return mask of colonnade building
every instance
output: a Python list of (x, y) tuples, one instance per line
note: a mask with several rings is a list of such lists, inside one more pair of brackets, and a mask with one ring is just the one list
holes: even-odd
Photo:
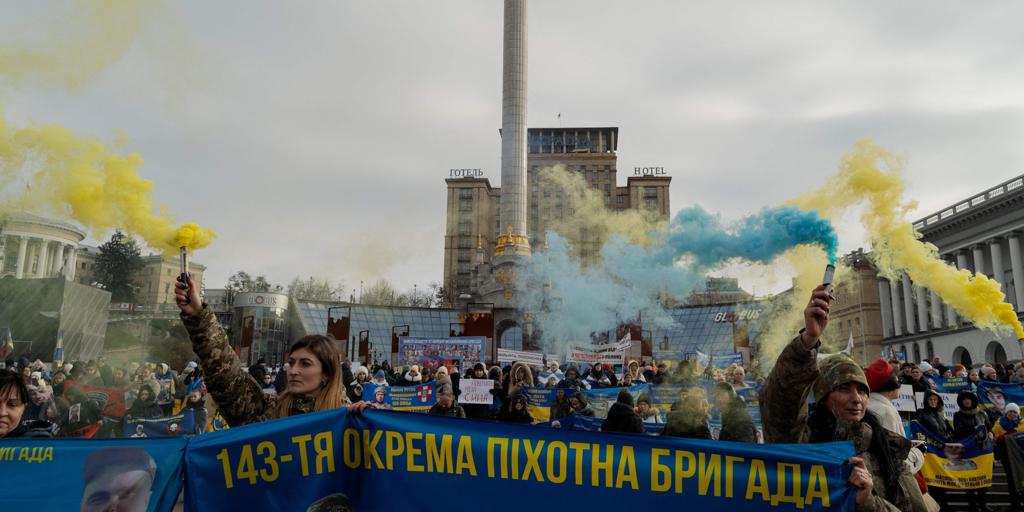
[[(914, 223), (915, 230), (921, 233), (923, 242), (933, 243), (948, 263), (995, 280), (1020, 318), (1024, 309), (1024, 260), (1022, 256), (1024, 232), (1024, 176), (1019, 176), (996, 186), (975, 194)], [(1022, 347), (1012, 332), (1000, 333), (978, 329), (967, 319), (958, 314), (933, 291), (917, 286), (905, 275), (900, 279), (891, 281), (879, 278), (878, 287), (884, 351), (902, 352), (908, 360), (916, 362), (938, 356), (944, 362), (961, 363), (969, 367), (985, 362), (1004, 362), (1022, 358)]]
[(17, 213), (5, 217), (0, 228), (0, 277), (29, 278), (45, 278), (61, 276), (73, 281), (75, 277), (78, 247), (87, 234), (79, 228), (70, 224), (26, 213)]

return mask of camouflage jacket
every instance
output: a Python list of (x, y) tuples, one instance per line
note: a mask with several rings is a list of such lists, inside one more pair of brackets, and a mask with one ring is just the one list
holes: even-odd
[[(246, 372), (241, 369), (240, 362), (211, 309), (204, 303), (201, 311), (193, 316), (180, 315), (192, 342), (193, 350), (199, 358), (199, 364), (203, 371), (205, 386), (217, 404), (221, 415), (229, 425), (235, 427), (274, 418), (277, 401), (277, 397), (263, 393), (256, 381)], [(297, 398), (291, 408), (290, 415), (313, 411), (313, 400), (309, 398)]]
[[(759, 399), (765, 443), (809, 443), (810, 431), (807, 423), (808, 415), (808, 397), (819, 373), (816, 358), (820, 342), (808, 350), (798, 336), (785, 347), (779, 356), (760, 393)], [(867, 423), (859, 421), (838, 429), (835, 438), (853, 441), (856, 456), (863, 458), (866, 467), (873, 477), (873, 495), (855, 510), (859, 512), (892, 511), (913, 511), (924, 510), (924, 504), (916, 484), (912, 490), (908, 484), (913, 479), (906, 467), (901, 464), (900, 487), (897, 503), (891, 503), (884, 498), (886, 494), (885, 481), (880, 474), (878, 460), (870, 450), (872, 431)], [(892, 433), (889, 437), (890, 445), (898, 460), (905, 460), (910, 448), (910, 442)]]

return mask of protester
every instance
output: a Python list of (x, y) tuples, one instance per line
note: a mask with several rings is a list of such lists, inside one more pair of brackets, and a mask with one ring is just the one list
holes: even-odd
[[(204, 380), (208, 390), (218, 405), (220, 414), (231, 426), (235, 426), (310, 412), (335, 409), (349, 404), (340, 376), (339, 354), (333, 339), (326, 336), (316, 335), (305, 336), (292, 344), (288, 351), (289, 387), (281, 396), (272, 396), (262, 393), (255, 381), (241, 369), (239, 361), (209, 306), (201, 301), (197, 285), (188, 277), (183, 287), (175, 286), (176, 303), (181, 311), (181, 317), (204, 372)], [(368, 401), (350, 405), (350, 411), (358, 412), (369, 406)]]
[(922, 408), (918, 410), (916, 417), (916, 421), (942, 441), (947, 442), (953, 441), (954, 433), (951, 425), (945, 418), (943, 401), (939, 395), (933, 391), (929, 390), (923, 395)]
[(460, 418), (466, 418), (466, 414), (462, 406), (455, 403), (454, 393), (449, 384), (442, 387), (436, 394), (436, 402), (429, 410), (427, 414)]
[(507, 410), (500, 413), (497, 419), (501, 422), (510, 423), (527, 424), (535, 422), (528, 409), (527, 401), (525, 396), (521, 394), (514, 394), (509, 396), (509, 406)]
[(148, 385), (141, 385), (138, 390), (137, 397), (127, 411), (125, 415), (137, 418), (156, 418), (164, 415), (162, 408), (156, 403), (155, 394)]
[(757, 430), (752, 418), (743, 399), (737, 395), (733, 385), (727, 382), (716, 383), (712, 392), (714, 401), (718, 408), (721, 425), (718, 439), (725, 441), (747, 442), (752, 443), (756, 442)]
[(571, 394), (574, 393), (565, 381), (561, 381), (558, 385), (550, 407), (550, 420), (556, 420), (570, 415), (573, 411), (570, 401)]
[(1024, 432), (1024, 424), (1021, 420), (1019, 406), (1013, 402), (1005, 407), (1005, 412), (993, 426), (992, 431), (994, 438), (994, 450), (995, 458), (1003, 465), (1007, 478), (1010, 497), (1011, 510), (1024, 510), (1024, 505), (1015, 485), (1015, 475), (1006, 444), (1006, 437), (1017, 433)]
[[(904, 464), (910, 449), (909, 441), (886, 430), (873, 415), (867, 412), (869, 389), (863, 370), (845, 354), (831, 355), (818, 364), (816, 359), (822, 333), (827, 325), (830, 305), (834, 298), (824, 284), (815, 289), (804, 311), (805, 328), (784, 348), (760, 393), (761, 414), (766, 443), (814, 443), (852, 440), (856, 455), (848, 461), (854, 467), (848, 480), (857, 490), (856, 503), (859, 510), (924, 510), (924, 503), (912, 503), (913, 497), (920, 498), (920, 491), (916, 486), (907, 490), (901, 483), (901, 473), (910, 474)], [(807, 397), (813, 393), (815, 404), (813, 409), (807, 414)]]
[(208, 422), (208, 412), (206, 408), (206, 397), (200, 389), (195, 389), (190, 392), (186, 401), (185, 407), (192, 411), (195, 419), (196, 427), (196, 433), (200, 434), (204, 433)]
[(530, 387), (534, 386), (534, 381), (532, 373), (526, 364), (520, 362), (516, 362), (511, 366), (510, 379), (510, 384), (508, 390), (509, 396), (520, 394), (522, 387)]
[(665, 428), (663, 432), (664, 436), (704, 439), (712, 439), (711, 431), (709, 426), (710, 414), (710, 407), (704, 389), (699, 387), (694, 387), (686, 390), (682, 393), (680, 399), (673, 404), (671, 410), (666, 416)]
[[(976, 441), (981, 445), (988, 441), (992, 427), (987, 414), (978, 408), (978, 401), (977, 396), (969, 391), (961, 391), (957, 397), (957, 403), (960, 409), (955, 413), (953, 422), (954, 428), (954, 441), (959, 441), (975, 436)], [(973, 510), (987, 511), (987, 487), (978, 489), (966, 491), (969, 507)]]
[(634, 409), (633, 402), (633, 397), (627, 389), (621, 389), (618, 394), (616, 400), (609, 408), (607, 415), (600, 428), (601, 431), (608, 432), (640, 433), (644, 433), (643, 423), (641, 419)]
[(30, 397), (23, 375), (7, 369), (0, 369), (0, 438), (43, 437), (52, 437), (56, 426), (46, 420), (34, 420), (25, 417), (25, 413)]
[(263, 374), (263, 379), (260, 384), (260, 388), (262, 392), (269, 395), (276, 396), (277, 394), (276, 389), (274, 385), (274, 377), (272, 373), (268, 372)]
[(877, 358), (864, 372), (870, 391), (867, 407), (869, 412), (875, 415), (882, 427), (899, 436), (905, 436), (899, 413), (891, 401), (898, 398), (901, 385), (893, 368), (885, 359)]
[(652, 407), (650, 400), (647, 395), (642, 394), (637, 400), (637, 412), (643, 423), (654, 424), (662, 424), (663, 422), (657, 410)]
[(348, 399), (352, 404), (362, 400), (363, 390), (364, 386), (369, 382), (369, 370), (364, 366), (360, 366), (355, 373), (354, 378), (347, 387), (346, 391)]

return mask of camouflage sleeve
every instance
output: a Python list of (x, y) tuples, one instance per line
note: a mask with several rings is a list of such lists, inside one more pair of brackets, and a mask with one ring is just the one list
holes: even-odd
[(818, 375), (816, 361), (817, 347), (807, 350), (798, 336), (783, 349), (764, 384), (759, 396), (762, 424), (766, 443), (800, 443), (807, 441), (807, 399), (812, 385)]
[(199, 358), (199, 364), (203, 371), (205, 386), (217, 404), (220, 413), (230, 426), (237, 426), (269, 419), (274, 407), (273, 398), (263, 393), (250, 375), (241, 369), (240, 362), (211, 309), (204, 303), (201, 311), (197, 315), (191, 316), (182, 315), (182, 319), (193, 345), (193, 350)]

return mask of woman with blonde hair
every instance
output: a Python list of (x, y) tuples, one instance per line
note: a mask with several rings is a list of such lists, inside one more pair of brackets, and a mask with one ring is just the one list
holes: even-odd
[(240, 362), (210, 307), (202, 302), (194, 283), (189, 277), (186, 283), (175, 287), (175, 299), (203, 371), (206, 388), (218, 405), (220, 413), (231, 427), (304, 413), (322, 411), (348, 406), (351, 412), (359, 412), (371, 405), (364, 401), (350, 405), (341, 379), (340, 356), (334, 341), (327, 336), (317, 335), (305, 336), (294, 342), (288, 350), (287, 389), (279, 395), (274, 396), (263, 393), (258, 383), (246, 372), (241, 369)]

